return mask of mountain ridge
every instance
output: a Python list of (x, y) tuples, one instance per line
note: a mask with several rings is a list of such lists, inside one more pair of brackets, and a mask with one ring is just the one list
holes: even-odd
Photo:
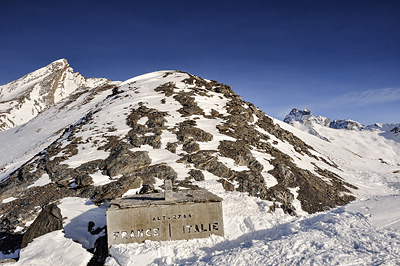
[(305, 109), (301, 110), (297, 108), (293, 108), (285, 117), (283, 121), (286, 123), (291, 124), (296, 121), (305, 124), (315, 123), (321, 125), (336, 129), (362, 130), (374, 130), (389, 131), (396, 127), (400, 127), (400, 123), (377, 123), (369, 125), (364, 125), (359, 122), (349, 119), (336, 119), (332, 121), (328, 118), (323, 116), (314, 116), (309, 109)]

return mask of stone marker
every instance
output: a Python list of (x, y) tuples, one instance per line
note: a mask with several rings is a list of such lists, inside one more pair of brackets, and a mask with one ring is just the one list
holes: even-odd
[[(185, 190), (173, 192), (167, 188), (166, 193), (158, 193), (137, 195), (130, 197), (113, 200), (107, 212), (107, 223), (108, 245), (109, 247), (114, 244), (124, 244), (136, 242), (141, 243), (147, 240), (159, 241), (201, 238), (207, 237), (212, 234), (223, 236), (224, 234), (222, 208), (222, 199), (219, 197), (205, 190)], [(166, 181), (166, 187), (169, 185)]]
[(165, 181), (164, 179), (164, 187), (165, 185), (164, 195), (165, 201), (170, 201), (174, 199), (173, 195), (172, 186), (172, 181), (170, 179), (166, 179)]

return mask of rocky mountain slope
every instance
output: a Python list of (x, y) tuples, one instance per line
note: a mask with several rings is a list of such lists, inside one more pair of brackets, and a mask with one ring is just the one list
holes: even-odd
[[(243, 100), (229, 86), (179, 71), (160, 71), (133, 78), (122, 83), (103, 81), (92, 87), (85, 85), (70, 91), (69, 95), (49, 106), (25, 124), (0, 132), (1, 152), (6, 155), (0, 159), (0, 200), (1, 204), (0, 227), (1, 236), (0, 247), (5, 258), (17, 257), (25, 233), (43, 208), (52, 203), (57, 203), (65, 220), (64, 225), (65, 235), (55, 232), (52, 236), (59, 245), (70, 245), (71, 239), (81, 244), (83, 248), (70, 246), (93, 263), (104, 261), (104, 246), (105, 222), (103, 218), (107, 202), (113, 198), (162, 190), (163, 179), (174, 180), (174, 189), (204, 187), (226, 199), (233, 197), (244, 197), (257, 198), (261, 203), (263, 216), (269, 213), (281, 213), (291, 217), (329, 210), (353, 201), (364, 192), (359, 192), (358, 187), (363, 184), (352, 171), (348, 171), (343, 161), (361, 162), (352, 151), (343, 151), (268, 116), (252, 104)], [(243, 232), (244, 228), (255, 226), (248, 217), (235, 224), (235, 217), (228, 213), (227, 226), (234, 227)], [(21, 262), (32, 257), (34, 242), (21, 250)], [(389, 161), (391, 169), (396, 169), (395, 161)], [(92, 258), (86, 254), (87, 249), (95, 254)], [(25, 91), (16, 86), (14, 91)], [(85, 210), (78, 215), (75, 210)], [(54, 83), (50, 82), (46, 85), (52, 87)], [(21, 109), (14, 112), (20, 115)], [(245, 215), (237, 213), (238, 218)]]
[(73, 70), (65, 59), (61, 59), (54, 62), (19, 79), (4, 85), (0, 86), (0, 131), (2, 131), (25, 123), (50, 106), (66, 97), (76, 90), (82, 88), (94, 88), (106, 84), (109, 80), (102, 78), (97, 78), (87, 79), (78, 73), (74, 73)]

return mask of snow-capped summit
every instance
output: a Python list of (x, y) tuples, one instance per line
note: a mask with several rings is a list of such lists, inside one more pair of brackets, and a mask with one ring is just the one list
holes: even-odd
[(296, 108), (293, 108), (290, 113), (285, 117), (284, 122), (291, 124), (293, 121), (297, 121), (303, 123), (314, 123), (319, 124), (325, 126), (329, 126), (330, 122), (330, 119), (322, 116), (314, 116), (310, 110), (306, 109), (300, 110)]
[(108, 79), (100, 78), (92, 78), (88, 79), (73, 71), (66, 59), (59, 59), (40, 69), (26, 75), (17, 80), (4, 85), (0, 86), (0, 131), (2, 131), (25, 123), (50, 106), (58, 102), (69, 95), (77, 89), (91, 88), (99, 86), (108, 82)]

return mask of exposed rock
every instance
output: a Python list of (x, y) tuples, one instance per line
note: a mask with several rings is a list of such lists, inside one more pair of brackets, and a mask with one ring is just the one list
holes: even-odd
[(62, 218), (61, 211), (57, 206), (57, 205), (53, 203), (43, 208), (43, 209), (35, 220), (25, 233), (23, 237), (21, 245), (21, 249), (27, 246), (33, 239), (53, 231), (59, 230), (63, 229), (63, 222)]
[(190, 77), (181, 81), (189, 85), (195, 85), (195, 86), (194, 90), (198, 93), (199, 91), (208, 92), (206, 91), (211, 91), (219, 93), (222, 93), (224, 96), (229, 98), (237, 96), (230, 86), (223, 84), (217, 82), (212, 80), (210, 81), (206, 81), (205, 79), (192, 75), (188, 73), (184, 72)]
[[(132, 110), (130, 115), (127, 118), (127, 124), (132, 128), (126, 136), (134, 147), (140, 147), (143, 145), (149, 145), (158, 150), (161, 146), (161, 135), (166, 121), (164, 117), (167, 114), (164, 112), (160, 112), (152, 108), (150, 109), (143, 105), (138, 108)], [(142, 118), (146, 118), (145, 124), (138, 124), (138, 121)]]
[(75, 182), (77, 187), (84, 187), (89, 185), (93, 183), (92, 177), (91, 177), (88, 175), (83, 175), (76, 177)]
[(147, 166), (152, 162), (148, 155), (148, 152), (144, 151), (140, 151), (132, 152), (128, 150), (122, 149), (111, 152), (110, 156), (106, 159), (104, 161), (100, 166), (101, 169), (104, 169), (109, 176), (112, 177), (119, 175), (129, 174), (139, 169), (143, 168)]
[(177, 93), (179, 94), (175, 94), (174, 99), (178, 101), (183, 107), (177, 111), (182, 114), (182, 116), (200, 115), (204, 115), (203, 109), (202, 109), (196, 104), (194, 98), (190, 96), (192, 95), (190, 93), (182, 92)]
[(153, 147), (154, 148), (159, 149), (161, 146), (161, 135), (147, 135), (131, 134), (135, 131), (131, 130), (133, 131), (130, 131), (129, 136), (130, 143), (135, 147), (140, 147), (143, 145), (149, 145)]
[[(20, 248), (23, 237), (23, 234), (14, 234), (6, 232), (0, 232), (0, 252), (6, 255), (13, 253)], [(1, 261), (0, 264), (2, 263)]]
[(226, 191), (234, 191), (235, 189), (234, 185), (225, 179), (219, 179), (218, 182), (220, 182), (225, 190)]
[(215, 109), (211, 109), (211, 118), (216, 118), (221, 116), (221, 114), (217, 111)]
[(245, 144), (243, 141), (235, 141), (237, 142), (229, 141), (225, 141), (225, 140), (220, 142), (220, 144), (218, 148), (220, 151), (222, 156), (226, 157), (231, 158), (235, 161), (236, 164), (241, 166), (246, 165), (251, 170), (256, 172), (260, 172), (263, 170), (263, 166), (255, 159), (250, 150)]
[(189, 172), (190, 177), (197, 181), (204, 181), (204, 175), (201, 170), (193, 169), (192, 168)]
[(188, 153), (192, 153), (196, 152), (200, 150), (200, 148), (199, 144), (194, 141), (193, 139), (190, 139), (186, 141), (185, 142), (183, 145), (183, 150), (187, 152)]
[(177, 177), (177, 173), (175, 171), (172, 167), (165, 163), (161, 163), (161, 164), (152, 165), (145, 169), (139, 174), (142, 176), (150, 176), (155, 177), (162, 180), (169, 179), (171, 179), (173, 183), (174, 181)]
[(331, 181), (327, 182), (309, 171), (297, 167), (292, 161), (290, 157), (275, 149), (274, 150), (272, 155), (276, 158), (271, 161), (271, 163), (275, 168), (269, 172), (278, 179), (278, 185), (269, 189), (269, 196), (265, 199), (274, 200), (283, 203), (287, 207), (292, 209), (288, 204), (288, 202), (283, 202), (281, 197), (276, 198), (276, 193), (273, 192), (278, 188), (281, 190), (287, 187), (292, 188), (299, 187), (297, 199), (301, 201), (302, 210), (311, 213), (322, 211), (327, 207), (331, 208), (343, 205), (355, 199), (354, 196), (345, 193), (350, 193), (349, 188), (357, 188), (345, 182), (335, 174), (327, 170), (322, 170), (316, 167), (316, 171), (325, 178)]
[(44, 206), (52, 202), (65, 197), (71, 197), (78, 196), (79, 191), (73, 190), (66, 187), (57, 186), (55, 183), (51, 183), (44, 186), (33, 187), (27, 190), (20, 191), (16, 200), (1, 205), (3, 215), (0, 219), (0, 230), (8, 232), (12, 232), (18, 226), (24, 227), (25, 223), (36, 218), (38, 214), (37, 206)]
[(365, 126), (360, 123), (352, 120), (345, 120), (335, 119), (335, 120), (331, 122), (329, 126), (330, 128), (339, 129), (360, 130), (364, 128), (364, 127)]
[(172, 143), (168, 142), (166, 146), (167, 151), (168, 150), (172, 153), (176, 153), (176, 148), (177, 150), (178, 144), (176, 142)]
[(197, 168), (202, 170), (206, 170), (211, 173), (217, 176), (222, 177), (228, 178), (234, 176), (234, 171), (233, 171), (223, 164), (224, 163), (219, 162), (216, 156), (212, 156), (209, 151), (199, 151), (199, 152), (182, 156), (178, 161), (183, 163), (192, 164)]
[(267, 191), (267, 187), (266, 187), (264, 178), (261, 174), (257, 172), (247, 171), (242, 171), (240, 172), (236, 172), (234, 176), (235, 177), (229, 180), (233, 180), (237, 182), (238, 186), (236, 190), (242, 192), (248, 193), (248, 195), (261, 198), (262, 199), (266, 199)]
[(144, 184), (141, 189), (140, 188), (139, 194), (143, 194), (158, 193), (159, 191), (155, 189), (153, 184)]
[(154, 89), (156, 92), (160, 92), (164, 93), (167, 97), (172, 96), (174, 93), (174, 89), (176, 88), (174, 83), (168, 82), (170, 83), (166, 83), (162, 85), (161, 85)]
[(178, 136), (177, 137), (178, 141), (183, 142), (185, 142), (187, 139), (192, 138), (196, 141), (203, 142), (207, 142), (212, 140), (213, 139), (213, 135), (199, 128), (195, 127), (197, 123), (193, 120), (185, 120), (185, 121), (179, 124), (178, 131), (174, 133)]
[(395, 127), (389, 131), (395, 134), (400, 134), (400, 126), (396, 127)]
[(257, 125), (261, 128), (272, 134), (279, 139), (286, 142), (290, 143), (295, 149), (295, 150), (301, 154), (305, 154), (311, 157), (318, 159), (318, 158), (311, 154), (309, 150), (313, 150), (314, 149), (292, 133), (288, 131), (283, 129), (278, 125), (273, 123), (273, 121), (271, 118), (264, 115), (264, 116), (259, 118)]
[(82, 196), (86, 195), (92, 198), (92, 200), (95, 204), (99, 205), (106, 200), (110, 200), (121, 196), (130, 189), (135, 189), (140, 187), (143, 182), (142, 178), (139, 177), (134, 174), (129, 175), (125, 175), (113, 182), (104, 185), (99, 187), (90, 188), (82, 192)]
[(99, 159), (97, 160), (95, 160), (84, 163), (79, 166), (80, 167), (75, 168), (75, 172), (76, 172), (79, 174), (92, 174), (98, 171), (99, 169), (99, 167), (103, 160)]
[[(267, 195), (270, 194), (266, 198), (273, 201), (279, 202), (280, 207), (282, 208), (284, 212), (289, 214), (292, 215), (296, 215), (296, 210), (292, 203), (294, 199), (294, 197), (292, 193), (284, 186), (280, 185), (277, 185), (272, 188), (268, 190)], [(276, 202), (274, 205), (276, 206)]]

